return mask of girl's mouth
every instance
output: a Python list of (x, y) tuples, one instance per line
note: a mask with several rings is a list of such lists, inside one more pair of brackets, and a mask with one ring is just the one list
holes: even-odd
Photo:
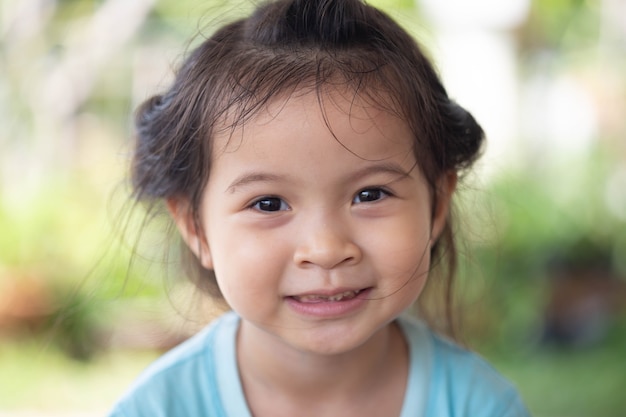
[(327, 291), (311, 292), (303, 294), (290, 296), (286, 297), (286, 302), (294, 311), (302, 316), (321, 319), (334, 319), (350, 315), (364, 308), (367, 304), (367, 298), (373, 289), (373, 287), (369, 287), (356, 290), (338, 289), (334, 291)]
[(366, 289), (360, 289), (358, 290), (350, 290), (335, 294), (331, 295), (311, 294), (290, 296), (295, 300), (301, 303), (308, 303), (312, 304), (316, 303), (333, 302), (338, 302), (350, 300), (355, 298), (355, 297)]

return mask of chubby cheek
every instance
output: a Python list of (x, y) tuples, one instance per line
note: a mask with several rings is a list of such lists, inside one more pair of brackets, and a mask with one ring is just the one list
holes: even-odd
[(430, 255), (429, 232), (425, 227), (408, 223), (402, 223), (392, 229), (385, 239), (376, 239), (369, 253), (377, 253), (378, 262), (373, 263), (379, 268), (378, 275), (382, 277), (381, 287), (383, 294), (395, 297), (400, 304), (411, 304), (420, 294), (427, 280), (430, 266)]
[(401, 269), (395, 268), (386, 274), (388, 278), (383, 287), (383, 292), (396, 298), (398, 304), (406, 308), (418, 298), (427, 282), (429, 269), (429, 257), (427, 255), (422, 258), (421, 262), (417, 263), (415, 258), (408, 259)]
[(248, 235), (246, 239), (236, 239), (237, 234), (233, 234), (231, 239), (214, 252), (215, 272), (218, 284), (223, 295), (230, 307), (242, 316), (247, 316), (247, 312), (254, 310), (254, 314), (270, 314), (275, 306), (276, 300), (280, 298), (280, 280), (282, 273), (278, 259), (281, 255), (280, 245), (270, 244), (263, 240)]

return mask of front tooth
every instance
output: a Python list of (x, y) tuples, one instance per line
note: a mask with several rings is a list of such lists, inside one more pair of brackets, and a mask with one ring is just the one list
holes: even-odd
[(357, 292), (353, 291), (346, 291), (346, 292), (329, 297), (329, 300), (332, 301), (340, 301), (344, 299), (345, 298), (350, 298), (348, 299), (354, 298), (357, 294)]
[(307, 295), (298, 297), (302, 302), (313, 302), (318, 301), (323, 298), (321, 297), (323, 296), (315, 295)]
[(345, 298), (351, 299), (357, 296), (361, 291), (357, 290), (355, 291), (349, 291), (331, 296), (315, 295), (304, 295), (297, 298), (302, 302), (311, 302), (326, 301), (337, 302), (342, 300)]

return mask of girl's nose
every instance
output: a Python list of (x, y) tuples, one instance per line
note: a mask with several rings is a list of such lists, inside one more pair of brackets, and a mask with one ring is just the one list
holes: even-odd
[(358, 263), (361, 260), (362, 254), (360, 247), (351, 239), (350, 233), (345, 230), (325, 224), (326, 225), (316, 227), (308, 232), (301, 240), (294, 253), (294, 262), (301, 267), (317, 266), (321, 268), (329, 270), (342, 265), (350, 265)]

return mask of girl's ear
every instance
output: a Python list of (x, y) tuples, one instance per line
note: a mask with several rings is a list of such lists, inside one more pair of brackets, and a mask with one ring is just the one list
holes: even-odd
[(451, 198), (456, 188), (458, 177), (456, 171), (450, 170), (442, 175), (436, 185), (436, 201), (437, 205), (434, 209), (432, 222), (430, 242), (431, 246), (435, 244), (446, 224), (449, 211)]
[(171, 198), (166, 201), (168, 210), (174, 221), (185, 243), (198, 259), (203, 267), (207, 269), (213, 269), (213, 265), (211, 255), (206, 237), (203, 230), (198, 226), (194, 220), (192, 210), (190, 210), (190, 204), (187, 199)]

